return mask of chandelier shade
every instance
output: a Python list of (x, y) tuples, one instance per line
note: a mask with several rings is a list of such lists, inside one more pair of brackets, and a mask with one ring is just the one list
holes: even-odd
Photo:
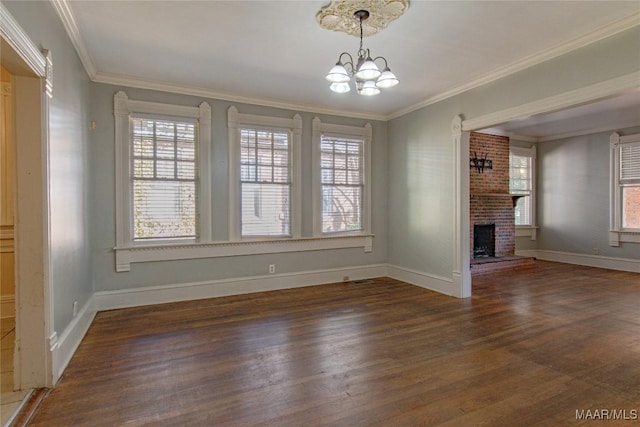
[(350, 91), (351, 90), (349, 85), (348, 82), (335, 82), (330, 85), (330, 89), (334, 92), (339, 93), (346, 93)]
[[(342, 52), (339, 56), (337, 63), (332, 67), (326, 76), (326, 80), (331, 82), (330, 88), (333, 92), (342, 93), (350, 92), (349, 82), (354, 78), (357, 92), (362, 95), (367, 96), (373, 96), (379, 94), (381, 89), (391, 88), (399, 83), (398, 79), (391, 71), (385, 58), (381, 56), (372, 58), (369, 49), (363, 49), (363, 36), (362, 25), (363, 21), (369, 17), (369, 12), (365, 10), (359, 10), (354, 13), (354, 17), (359, 20), (360, 32), (360, 47), (357, 53), (357, 61), (347, 52)], [(382, 72), (375, 62), (376, 60), (383, 61), (385, 65)], [(348, 60), (343, 61), (344, 56), (348, 57)]]
[(347, 71), (342, 63), (338, 62), (329, 72), (326, 77), (327, 80), (333, 83), (344, 83), (350, 81), (350, 77)]
[(392, 73), (388, 67), (384, 69), (384, 70), (376, 82), (376, 86), (379, 88), (388, 88), (398, 85), (399, 81), (396, 76)]

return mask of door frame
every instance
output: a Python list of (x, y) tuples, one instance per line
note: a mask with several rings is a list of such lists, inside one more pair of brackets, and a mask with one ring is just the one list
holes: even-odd
[(50, 219), (49, 184), (49, 104), (52, 93), (52, 65), (50, 53), (39, 49), (4, 6), (0, 3), (0, 36), (2, 65), (15, 77), (13, 86), (14, 96), (14, 225), (16, 305), (16, 342), (14, 358), (14, 388), (25, 389), (53, 386), (51, 349), (55, 347), (55, 334), (53, 330), (53, 313), (50, 276)]

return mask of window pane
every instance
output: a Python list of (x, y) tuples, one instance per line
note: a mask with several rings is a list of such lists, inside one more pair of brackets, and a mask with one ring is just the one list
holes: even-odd
[(241, 186), (241, 234), (244, 236), (286, 236), (290, 235), (290, 213), (289, 198), (290, 186), (287, 184), (273, 184), (243, 183)]
[(160, 178), (175, 179), (175, 163), (172, 161), (157, 160), (156, 165), (156, 169), (157, 177)]
[(145, 180), (143, 181), (135, 181), (133, 187), (133, 203), (134, 239), (174, 238), (187, 237), (192, 237), (196, 235), (196, 205), (195, 182), (174, 182)]
[(531, 171), (532, 157), (520, 156), (510, 154), (510, 193), (515, 194), (529, 194), (531, 190)]
[(360, 186), (351, 186), (323, 185), (322, 190), (323, 205), (322, 218), (322, 228), (323, 232), (336, 232), (362, 230), (362, 217), (361, 213), (362, 199), (361, 201), (362, 189)]
[(532, 225), (531, 216), (531, 196), (524, 196), (517, 199), (516, 205), (514, 209), (515, 221), (515, 225)]
[(623, 183), (640, 183), (640, 145), (623, 145), (620, 149), (620, 181)]
[(640, 229), (640, 185), (636, 186), (623, 187), (622, 195), (623, 201), (623, 207), (622, 224), (623, 228), (633, 228)]

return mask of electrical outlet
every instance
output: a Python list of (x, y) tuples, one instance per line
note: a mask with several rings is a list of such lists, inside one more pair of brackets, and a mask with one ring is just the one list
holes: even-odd
[(599, 255), (599, 248), (593, 248), (592, 251), (593, 255)]
[(274, 274), (276, 272), (275, 265), (276, 264), (269, 264), (269, 265), (268, 269), (270, 274)]
[(345, 282), (349, 281), (349, 276), (343, 276), (342, 281)]
[(74, 318), (77, 314), (78, 308), (78, 301), (74, 301), (73, 304), (73, 316)]

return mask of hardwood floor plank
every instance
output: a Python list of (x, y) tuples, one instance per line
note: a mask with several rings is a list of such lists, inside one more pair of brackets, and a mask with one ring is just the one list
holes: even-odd
[(474, 277), (473, 297), (462, 301), (387, 278), (374, 279), (366, 284), (344, 283), (110, 311), (98, 314), (58, 385), (44, 401), (30, 426), (219, 426), (382, 425), (386, 426), (537, 425), (588, 425), (588, 421), (576, 419), (576, 410), (599, 409), (640, 410), (640, 275), (539, 261), (531, 268)]

